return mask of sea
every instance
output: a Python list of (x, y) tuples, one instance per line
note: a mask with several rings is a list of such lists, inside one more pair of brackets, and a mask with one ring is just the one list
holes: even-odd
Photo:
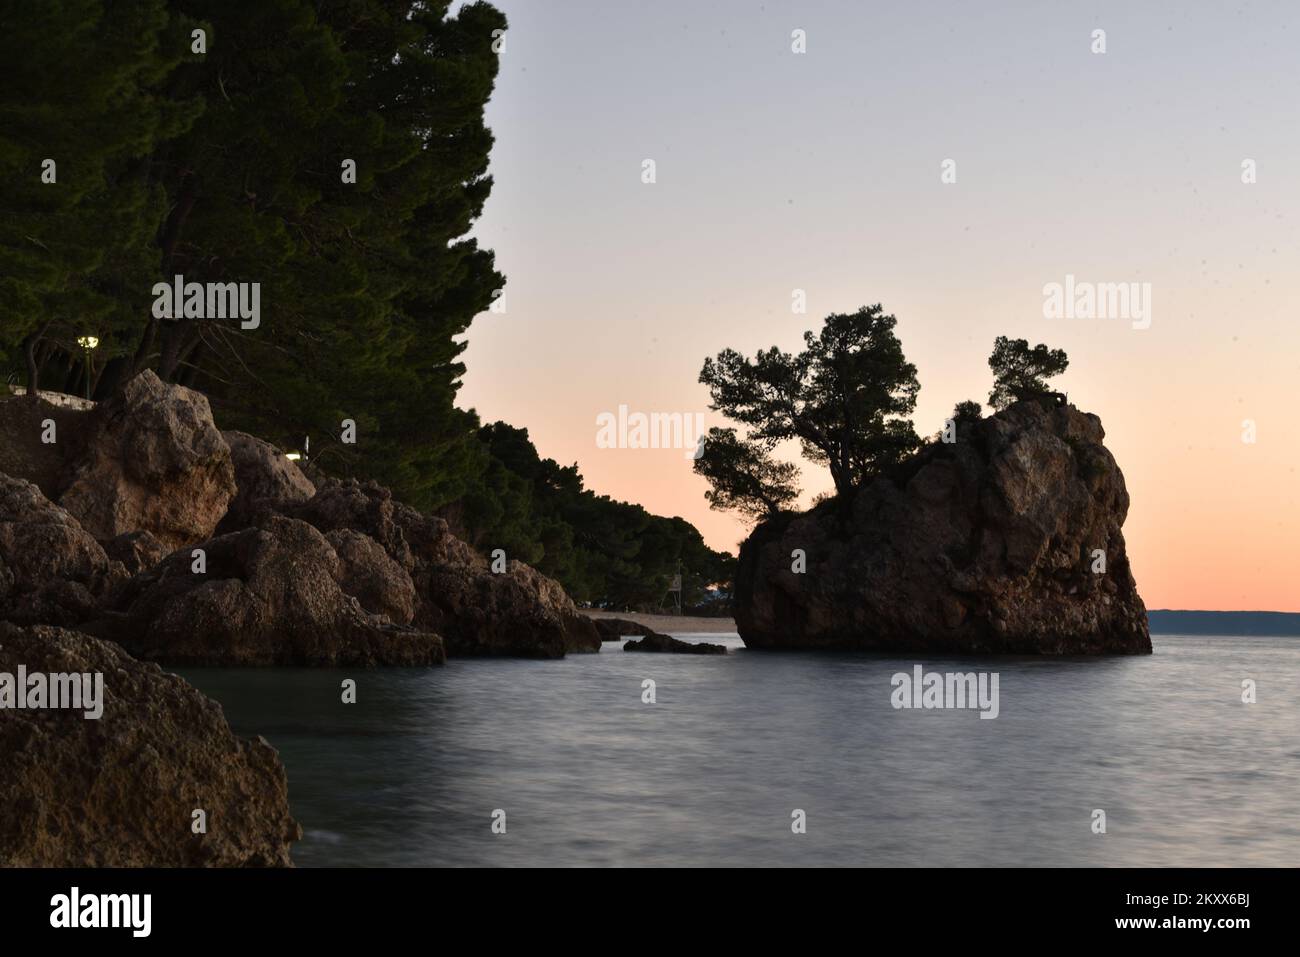
[[(551, 866), (1047, 866), (1052, 867), (1295, 866), (1300, 854), (1300, 638), (1154, 635), (1151, 656), (1091, 658), (948, 658), (747, 650), (737, 636), (677, 634), (681, 639), (727, 644), (727, 656), (625, 653), (620, 642), (560, 660), (456, 659), (441, 668), (357, 670), (285, 669), (182, 669), (180, 674), (221, 703), (236, 733), (263, 736), (277, 749), (287, 770), (291, 808), (306, 833), (291, 854), (298, 867)], [(918, 664), (924, 673), (997, 675), (997, 718), (981, 718), (979, 708), (899, 708), (901, 675), (914, 675)], [(343, 702), (346, 679), (356, 681), (356, 703)]]

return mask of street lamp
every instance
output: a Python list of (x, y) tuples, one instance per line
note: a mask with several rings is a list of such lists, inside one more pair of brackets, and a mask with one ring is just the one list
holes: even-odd
[(85, 350), (86, 356), (86, 399), (89, 401), (91, 397), (91, 368), (92, 350), (96, 349), (99, 343), (98, 338), (93, 336), (84, 336), (77, 339), (78, 344)]

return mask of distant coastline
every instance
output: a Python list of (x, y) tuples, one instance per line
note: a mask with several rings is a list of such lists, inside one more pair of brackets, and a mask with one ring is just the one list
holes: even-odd
[(1152, 634), (1284, 637), (1300, 636), (1300, 613), (1265, 611), (1225, 611), (1165, 610), (1148, 611), (1149, 628)]
[[(1261, 611), (1213, 611), (1160, 609), (1147, 612), (1151, 634), (1203, 635), (1257, 637), (1285, 637), (1300, 636), (1300, 613)], [(637, 621), (664, 632), (717, 633), (734, 633), (736, 628), (733, 619), (602, 611), (583, 609), (582, 613), (592, 617), (619, 617)]]

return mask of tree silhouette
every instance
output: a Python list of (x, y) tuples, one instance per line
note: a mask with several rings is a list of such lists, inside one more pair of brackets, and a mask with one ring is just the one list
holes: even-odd
[(993, 353), (987, 361), (995, 376), (995, 385), (989, 396), (989, 404), (999, 411), (1020, 400), (1055, 395), (1045, 380), (1062, 372), (1068, 367), (1068, 359), (1064, 350), (1052, 349), (1041, 343), (1031, 347), (1025, 339), (1010, 340), (1003, 335), (996, 338)]
[(750, 428), (748, 438), (770, 451), (778, 442), (797, 438), (807, 459), (828, 466), (838, 494), (854, 489), (913, 451), (920, 444), (910, 419), (901, 418), (913, 412), (919, 387), (915, 366), (907, 362), (894, 330), (897, 321), (877, 304), (852, 313), (828, 315), (820, 333), (805, 332), (805, 350), (794, 355), (772, 347), (749, 360), (730, 348), (705, 361), (699, 380), (710, 388), (713, 409)]
[(701, 455), (695, 460), (694, 471), (707, 479), (713, 487), (704, 494), (711, 507), (720, 510), (734, 509), (754, 519), (774, 515), (789, 507), (798, 496), (797, 480), (799, 472), (795, 465), (774, 460), (769, 449), (761, 442), (753, 439), (741, 440), (733, 428), (712, 428), (706, 437)]

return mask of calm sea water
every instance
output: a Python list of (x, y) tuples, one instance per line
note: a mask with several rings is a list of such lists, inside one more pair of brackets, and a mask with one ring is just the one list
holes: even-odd
[[(682, 636), (728, 644), (727, 657), (630, 654), (611, 641), (599, 655), (575, 655), (560, 661), (457, 660), (440, 669), (358, 671), (185, 669), (182, 674), (221, 703), (239, 734), (261, 733), (278, 749), (287, 768), (292, 808), (307, 833), (292, 853), (299, 866), (578, 865), (945, 865), (1147, 866), (1295, 865), (1300, 852), (1300, 638), (1154, 637), (1154, 656), (1079, 660), (970, 660), (746, 651), (736, 637)], [(999, 672), (1000, 717), (981, 721), (976, 711), (894, 710), (890, 677), (919, 663), (929, 670)], [(339, 684), (346, 676), (358, 681), (358, 703), (342, 705)], [(1257, 704), (1241, 703), (1241, 679), (1257, 681)], [(1093, 809), (1106, 811), (1107, 834), (1091, 833)], [(806, 811), (807, 833), (791, 833), (792, 810)], [(642, 680), (655, 680), (657, 703), (642, 703)], [(495, 809), (506, 811), (506, 834), (491, 832)]]

